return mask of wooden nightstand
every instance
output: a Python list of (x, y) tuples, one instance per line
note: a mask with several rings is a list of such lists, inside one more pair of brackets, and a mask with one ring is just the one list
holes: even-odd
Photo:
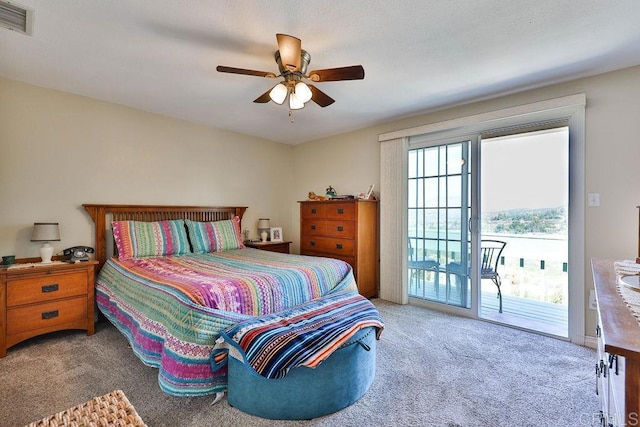
[(277, 242), (273, 242), (269, 241), (265, 242), (255, 242), (245, 241), (244, 244), (245, 246), (257, 249), (268, 251), (284, 253), (290, 253), (289, 246), (292, 241)]
[(94, 331), (94, 277), (97, 260), (72, 264), (55, 262), (47, 265), (33, 264), (29, 267), (13, 268), (4, 267), (0, 269), (0, 357), (5, 357), (7, 349), (29, 338), (50, 332), (68, 329), (82, 329), (87, 331), (87, 335), (92, 335)]

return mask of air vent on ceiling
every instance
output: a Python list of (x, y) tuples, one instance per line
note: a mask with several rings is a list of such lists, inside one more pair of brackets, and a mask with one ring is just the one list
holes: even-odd
[(18, 5), (17, 4), (4, 1), (0, 1), (0, 27), (2, 27), (28, 35), (32, 35), (33, 10), (28, 9)]

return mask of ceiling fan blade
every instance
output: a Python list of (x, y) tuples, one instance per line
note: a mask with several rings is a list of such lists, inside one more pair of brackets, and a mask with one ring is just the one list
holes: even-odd
[(360, 65), (354, 65), (356, 66), (351, 66), (319, 70), (311, 71), (308, 76), (309, 79), (315, 82), (337, 81), (346, 80), (353, 80), (364, 79), (364, 68)]
[(270, 88), (270, 89), (260, 96), (253, 101), (255, 103), (267, 103), (271, 101), (270, 94), (270, 93), (273, 88)]
[(239, 68), (223, 66), (217, 66), (216, 69), (219, 72), (237, 74), (256, 76), (263, 77), (271, 78), (275, 78), (276, 76), (274, 73), (270, 72), (259, 71)]
[(278, 46), (281, 62), (285, 68), (292, 72), (300, 70), (301, 64), (301, 40), (295, 37), (284, 34), (276, 34)]
[(312, 85), (308, 84), (309, 89), (311, 90), (312, 96), (311, 100), (312, 100), (321, 107), (325, 107), (335, 102), (335, 100), (330, 97), (326, 94)]

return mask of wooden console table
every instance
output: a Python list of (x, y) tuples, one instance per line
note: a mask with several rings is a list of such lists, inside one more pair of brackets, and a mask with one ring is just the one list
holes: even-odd
[(596, 332), (598, 343), (598, 358), (595, 369), (597, 377), (597, 392), (601, 408), (601, 426), (640, 426), (640, 324), (617, 291), (616, 277), (613, 261), (592, 259), (592, 267), (597, 301), (598, 321)]

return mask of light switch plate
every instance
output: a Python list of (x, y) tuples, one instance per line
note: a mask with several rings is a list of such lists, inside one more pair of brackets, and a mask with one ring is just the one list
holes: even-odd
[(588, 193), (588, 206), (591, 207), (596, 207), (600, 206), (600, 197), (599, 193)]

